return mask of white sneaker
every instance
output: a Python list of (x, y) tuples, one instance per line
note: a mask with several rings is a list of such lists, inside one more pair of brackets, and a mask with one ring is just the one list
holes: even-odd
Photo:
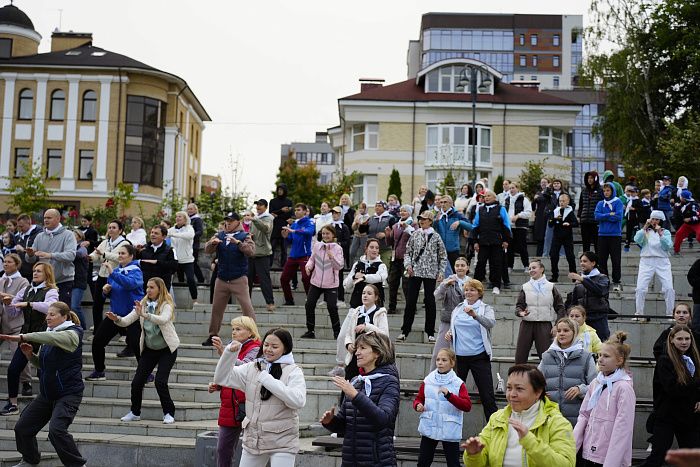
[(435, 336), (428, 336), (428, 342), (430, 343), (434, 343), (436, 340)]
[(121, 418), (121, 421), (124, 422), (140, 421), (141, 417), (139, 415), (135, 415), (130, 411), (129, 413)]
[(170, 414), (165, 414), (163, 418), (163, 423), (166, 424), (171, 424), (175, 422), (175, 421), (174, 417)]
[(492, 293), (495, 295), (499, 295), (500, 293), (500, 289), (498, 287), (494, 287), (492, 290)]
[(529, 267), (525, 267), (524, 269), (524, 273), (527, 274), (529, 274)]
[(338, 301), (337, 303), (337, 307), (340, 308), (347, 308), (347, 306), (346, 302), (342, 301)]
[(39, 465), (40, 464), (31, 464), (23, 460), (19, 463), (14, 465), (13, 467), (35, 467)]
[(402, 342), (406, 340), (406, 336), (402, 333), (398, 336), (397, 335), (396, 341), (398, 341)]
[(618, 283), (619, 284), (614, 284), (613, 289), (614, 292), (621, 292), (622, 290), (622, 285)]

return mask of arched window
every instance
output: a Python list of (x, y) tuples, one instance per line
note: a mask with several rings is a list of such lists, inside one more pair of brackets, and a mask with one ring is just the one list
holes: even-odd
[(31, 120), (33, 115), (33, 93), (31, 89), (24, 88), (20, 91), (19, 96), (18, 119), (23, 120)]
[(65, 94), (63, 90), (57, 89), (51, 95), (50, 120), (55, 121), (63, 121), (65, 114)]
[(96, 92), (92, 90), (84, 91), (83, 97), (82, 108), (82, 114), (81, 121), (88, 122), (96, 122), (97, 102), (97, 96)]

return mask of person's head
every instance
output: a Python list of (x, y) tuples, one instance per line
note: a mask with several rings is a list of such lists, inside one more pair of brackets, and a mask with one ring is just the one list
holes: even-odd
[(332, 217), (333, 221), (336, 222), (340, 221), (342, 217), (342, 207), (340, 206), (336, 206), (331, 209)]
[(36, 263), (32, 270), (32, 282), (38, 285), (42, 282), (46, 284), (47, 288), (57, 288), (55, 281), (55, 276), (53, 268), (49, 263)]
[(547, 178), (542, 178), (540, 181), (540, 186), (541, 190), (544, 190), (549, 186), (549, 182)]
[(284, 197), (286, 194), (286, 190), (284, 186), (278, 186), (276, 190), (276, 193), (278, 197)]
[(675, 304), (673, 311), (673, 319), (677, 325), (690, 325), (692, 318), (692, 310), (691, 305), (685, 302), (679, 302)]
[(5, 223), (6, 231), (7, 231), (13, 234), (17, 232), (17, 221), (13, 219), (8, 219)]
[(139, 217), (133, 217), (131, 223), (131, 227), (133, 232), (139, 229), (143, 229), (145, 224), (144, 223), (143, 219)]
[(239, 316), (232, 319), (231, 323), (232, 329), (232, 339), (241, 343), (243, 343), (250, 339), (260, 340), (260, 335), (256, 324), (254, 320), (247, 316)]
[(189, 203), (187, 206), (186, 211), (188, 215), (189, 216), (193, 216), (196, 214), (198, 214), (198, 206), (194, 203)]
[(395, 361), (395, 353), (393, 344), (387, 335), (376, 332), (366, 332), (360, 334), (355, 341), (355, 352), (358, 367), (363, 369), (365, 373), (370, 372), (376, 368), (384, 365), (393, 364)]
[(452, 349), (448, 348), (443, 348), (439, 350), (436, 356), (436, 361), (435, 361), (438, 372), (442, 373), (446, 373), (453, 369), (456, 363), (456, 354)]
[(544, 401), (545, 397), (546, 381), (544, 375), (538, 370), (536, 366), (527, 364), (518, 364), (509, 368), (506, 386), (506, 399), (514, 412), (521, 412), (528, 409), (539, 400)]
[(27, 214), (22, 214), (18, 216), (17, 221), (18, 230), (23, 233), (25, 233), (28, 231), (32, 224), (31, 219)]
[(249, 210), (246, 210), (243, 214), (243, 223), (246, 225), (250, 225), (254, 216), (253, 212)]
[(660, 180), (655, 180), (655, 184), (654, 189), (655, 193), (658, 193), (660, 190), (662, 185), (662, 181)]
[(562, 181), (558, 179), (554, 179), (552, 182), (552, 189), (555, 191), (560, 191), (562, 188)]
[(74, 324), (81, 327), (81, 323), (76, 313), (74, 313), (66, 303), (58, 301), (50, 304), (45, 318), (47, 325), (50, 329), (53, 329), (69, 320)]
[[(517, 183), (515, 182), (511, 182), (508, 187), (508, 189), (507, 191), (511, 194), (509, 195), (514, 196), (518, 194), (519, 192), (519, 187)], [(504, 186), (506, 184), (505, 180), (504, 182)]]
[(474, 279), (468, 279), (464, 284), (463, 289), (465, 298), (469, 304), (472, 304), (483, 297), (484, 291), (484, 286), (482, 282), (478, 280)]
[(325, 202), (322, 202), (320, 206), (320, 210), (321, 214), (327, 214), (330, 212), (330, 208), (329, 203)]
[(642, 189), (640, 193), (640, 196), (645, 199), (650, 200), (651, 200), (651, 191), (648, 189)]
[(84, 215), (83, 217), (82, 215), (80, 222), (82, 227), (87, 228), (92, 224), (92, 216), (90, 215)]
[(146, 301), (154, 301), (158, 303), (156, 313), (160, 315), (161, 306), (165, 303), (170, 304), (173, 310), (173, 314), (171, 316), (171, 320), (174, 320), (174, 302), (162, 278), (154, 277), (149, 279), (146, 285), (146, 294), (141, 303), (145, 305)]
[(60, 222), (60, 214), (58, 210), (54, 209), (47, 209), (44, 213), (43, 219), (44, 221), (44, 226), (49, 230), (55, 229), (59, 226)]
[(502, 183), (503, 192), (508, 192), (510, 189), (511, 181), (507, 179), (504, 179)]
[(164, 226), (160, 225), (155, 225), (157, 226), (152, 227), (149, 234), (150, 240), (153, 245), (160, 245), (164, 240), (167, 236), (167, 230)]
[(421, 185), (419, 188), (418, 195), (422, 197), (423, 195), (424, 197), (428, 190), (428, 187), (425, 185)]
[(380, 215), (384, 213), (386, 209), (385, 204), (383, 201), (377, 201), (375, 204), (375, 214)]
[(598, 259), (597, 255), (593, 252), (585, 252), (580, 255), (579, 259), (581, 268), (584, 274), (590, 273), (593, 269), (597, 267)]
[(302, 203), (297, 203), (294, 208), (294, 214), (296, 219), (300, 219), (304, 217), (307, 213), (308, 209), (307, 205)]
[(162, 219), (160, 225), (164, 226), (167, 229), (171, 228), (173, 226), (173, 222), (171, 220), (167, 219)]
[(83, 241), (85, 240), (85, 236), (83, 232), (82, 231), (78, 229), (74, 229), (73, 232), (75, 238), (78, 245)]
[(435, 193), (429, 190), (425, 193), (424, 200), (427, 205), (433, 205), (436, 199), (436, 197)]
[(556, 341), (560, 348), (564, 349), (569, 347), (573, 344), (577, 337), (579, 332), (579, 326), (576, 321), (568, 317), (564, 317), (557, 320), (555, 327), (556, 331)]
[(442, 208), (443, 210), (447, 210), (453, 207), (454, 202), (451, 196), (449, 195), (443, 195), (441, 199)]
[(263, 338), (263, 343), (258, 354), (258, 358), (263, 356), (268, 363), (273, 363), (279, 359), (279, 358), (292, 352), (293, 348), (293, 339), (290, 332), (283, 328), (279, 327), (277, 328), (273, 328), (267, 331)]
[(586, 178), (587, 184), (589, 186), (593, 186), (596, 181), (596, 178), (594, 174), (593, 173), (589, 173)]
[(490, 204), (495, 203), (497, 198), (495, 193), (491, 190), (485, 190), (484, 193), (484, 203), (486, 204)]
[(599, 354), (598, 365), (599, 369), (603, 374), (608, 375), (620, 368), (624, 368), (630, 355), (631, 349), (629, 345), (625, 343), (628, 335), (623, 331), (617, 331), (606, 341), (602, 345)]
[(375, 259), (379, 256), (380, 250), (379, 240), (373, 238), (368, 240), (367, 240), (365, 248), (365, 254), (366, 258), (371, 260)]
[(539, 260), (532, 260), (529, 264), (529, 268), (528, 272), (531, 278), (535, 280), (538, 280), (544, 276), (545, 272), (545, 267), (543, 261)]
[(411, 205), (405, 204), (400, 207), (399, 214), (402, 221), (408, 220), (407, 219), (411, 216), (413, 212), (413, 208)]
[(358, 212), (361, 214), (366, 214), (367, 212), (367, 204), (364, 202), (360, 202), (358, 206)]
[(664, 186), (668, 186), (670, 185), (672, 181), (670, 176), (667, 175), (663, 177), (662, 180)]
[(580, 305), (575, 305), (570, 307), (568, 311), (568, 317), (576, 322), (580, 329), (585, 323), (587, 314), (585, 308)]
[(461, 256), (455, 260), (455, 264), (454, 269), (458, 277), (464, 277), (469, 271), (469, 265), (467, 259)]
[(424, 229), (428, 229), (432, 226), (434, 219), (436, 213), (432, 210), (429, 209), (419, 214), (418, 218), (418, 223), (420, 228)]
[(350, 206), (351, 204), (351, 199), (349, 195), (347, 194), (342, 194), (339, 201), (341, 201), (338, 203), (342, 206)]
[(570, 202), (570, 196), (566, 193), (562, 193), (559, 197), (558, 202), (559, 200), (559, 205), (561, 208), (565, 208), (569, 206)]
[(691, 380), (697, 380), (699, 375), (697, 373), (691, 377), (683, 360), (683, 356), (689, 356), (695, 363), (700, 362), (700, 357), (693, 333), (689, 326), (683, 325), (675, 325), (670, 331), (666, 343), (666, 352), (673, 365), (677, 378), (678, 385), (687, 385)]
[(230, 233), (234, 232), (239, 229), (240, 223), (241, 223), (241, 219), (239, 214), (235, 212), (229, 212), (224, 219), (224, 230), (226, 233)]
[(190, 219), (186, 211), (178, 211), (175, 215), (175, 225), (180, 228), (186, 225), (190, 225)]
[(6, 275), (11, 275), (18, 271), (21, 266), (21, 261), (20, 256), (15, 253), (11, 253), (4, 256), (3, 262), (4, 270)]
[(2, 235), (2, 244), (9, 247), (12, 243), (12, 233), (8, 230), (6, 230)]
[(471, 186), (468, 184), (466, 183), (462, 185), (460, 189), (460, 194), (465, 196), (469, 196)]
[(398, 199), (397, 195), (393, 194), (390, 194), (387, 198), (387, 202), (393, 206), (399, 205), (400, 203), (399, 199)]
[(380, 305), (380, 295), (378, 287), (373, 284), (367, 284), (363, 289), (362, 293), (361, 298), (362, 303), (366, 310), (370, 309), (371, 307)]
[(653, 210), (650, 215), (649, 220), (650, 223), (652, 227), (656, 227), (661, 225), (665, 220), (665, 216), (663, 212), (664, 211), (657, 210)]
[(267, 210), (268, 206), (268, 202), (264, 199), (261, 199), (255, 202), (255, 208), (258, 215), (262, 215)]
[(693, 193), (686, 189), (683, 189), (681, 192), (680, 197), (682, 202), (687, 202), (693, 199), (692, 194)]
[(115, 219), (109, 222), (107, 228), (107, 235), (113, 240), (123, 234), (124, 227), (121, 221)]
[(336, 238), (336, 230), (334, 226), (329, 224), (327, 225), (326, 225), (321, 229), (321, 233), (322, 241), (326, 243), (330, 243), (335, 242)]
[(612, 185), (606, 183), (603, 187), (603, 194), (606, 199), (608, 199), (612, 197), (614, 192)]
[(119, 265), (123, 267), (128, 265), (133, 261), (136, 251), (135, 247), (130, 244), (126, 244), (119, 248), (118, 255), (118, 261)]

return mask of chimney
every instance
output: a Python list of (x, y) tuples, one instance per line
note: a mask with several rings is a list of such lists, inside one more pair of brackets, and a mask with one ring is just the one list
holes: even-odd
[(328, 133), (326, 132), (316, 132), (315, 135), (315, 142), (318, 143), (327, 143), (328, 141)]
[(73, 49), (85, 45), (92, 45), (92, 33), (79, 33), (71, 31), (63, 32), (56, 30), (52, 33), (51, 40), (51, 52), (67, 50)]
[(374, 88), (381, 87), (385, 81), (384, 79), (366, 78), (361, 78), (359, 79), (361, 86), (361, 93)]

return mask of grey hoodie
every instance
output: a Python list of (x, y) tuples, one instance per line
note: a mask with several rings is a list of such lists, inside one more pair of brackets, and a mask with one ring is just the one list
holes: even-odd
[(31, 264), (38, 262), (47, 262), (53, 266), (56, 284), (73, 281), (74, 277), (74, 266), (73, 262), (76, 255), (77, 243), (74, 235), (71, 231), (66, 229), (63, 225), (59, 225), (58, 229), (53, 233), (49, 233), (45, 231), (40, 232), (36, 237), (32, 246), (35, 251), (39, 251), (51, 253), (51, 257), (48, 261), (42, 260), (35, 255), (26, 255), (27, 262)]

